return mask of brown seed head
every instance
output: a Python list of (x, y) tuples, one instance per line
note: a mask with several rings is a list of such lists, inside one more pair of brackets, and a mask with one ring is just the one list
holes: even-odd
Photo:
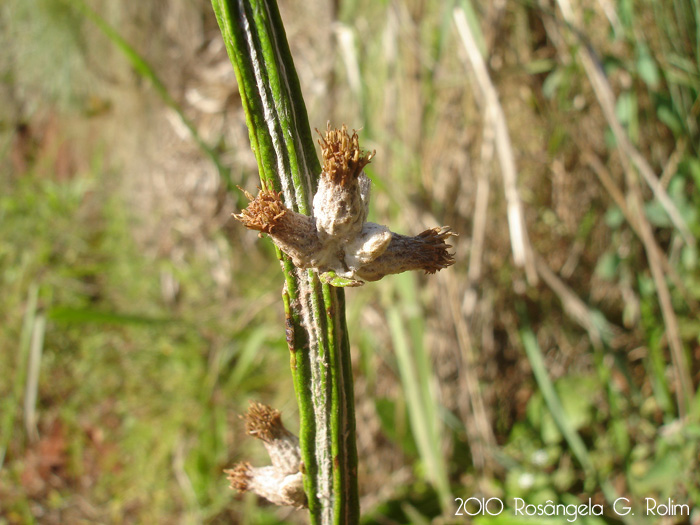
[(256, 230), (270, 234), (279, 223), (281, 219), (288, 211), (281, 199), (281, 193), (267, 190), (261, 190), (256, 198), (246, 191), (241, 189), (250, 201), (247, 207), (239, 214), (232, 214), (235, 218), (244, 224), (247, 228)]
[(273, 466), (253, 467), (247, 463), (239, 463), (232, 469), (223, 471), (228, 475), (231, 488), (241, 493), (250, 491), (277, 505), (301, 508), (307, 506), (307, 501), (303, 486), (303, 475), (299, 472), (287, 475), (281, 472)]
[(322, 176), (328, 177), (332, 182), (344, 186), (357, 179), (365, 166), (370, 162), (374, 154), (362, 151), (359, 146), (359, 139), (356, 131), (350, 136), (345, 125), (340, 129), (331, 129), (329, 122), (325, 135), (319, 141), (322, 150), (323, 164)]
[(247, 433), (263, 442), (273, 465), (279, 472), (285, 475), (292, 474), (299, 471), (301, 459), (301, 455), (298, 438), (284, 427), (279, 411), (261, 403), (252, 401), (245, 416)]
[(246, 414), (246, 432), (250, 435), (267, 442), (287, 436), (289, 433), (283, 425), (281, 419), (281, 412), (267, 405), (257, 402), (252, 402), (250, 405)]
[(452, 236), (458, 236), (448, 227), (436, 227), (425, 231), (416, 236), (422, 243), (421, 250), (424, 256), (422, 269), (428, 274), (433, 274), (440, 270), (452, 265), (455, 262), (454, 255), (447, 250), (453, 246), (446, 243), (446, 239)]
[(447, 227), (429, 229), (416, 236), (412, 237), (392, 233), (392, 238), (386, 250), (374, 260), (360, 268), (356, 273), (359, 278), (369, 281), (376, 281), (387, 275), (413, 270), (423, 270), (430, 275), (455, 263), (454, 255), (447, 250), (452, 247), (444, 241), (451, 236), (457, 236)]
[(244, 462), (235, 465), (232, 469), (224, 470), (227, 475), (227, 479), (231, 482), (229, 487), (241, 493), (245, 493), (249, 490), (250, 482), (252, 478), (252, 466), (248, 462)]

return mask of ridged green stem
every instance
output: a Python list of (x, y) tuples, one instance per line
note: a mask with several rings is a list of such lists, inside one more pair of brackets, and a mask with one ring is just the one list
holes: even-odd
[[(284, 301), (293, 378), (300, 411), (300, 437), (311, 523), (353, 524), (359, 521), (353, 387), (343, 290), (321, 283), (314, 271), (297, 269), (285, 255), (279, 253), (285, 277)], [(310, 215), (313, 196), (321, 169), (316, 156), (305, 107), (277, 5), (274, 0), (212, 0), (213, 5), (236, 76), (246, 115), (252, 147), (257, 159), (262, 183), (265, 187), (281, 191), (287, 208)]]

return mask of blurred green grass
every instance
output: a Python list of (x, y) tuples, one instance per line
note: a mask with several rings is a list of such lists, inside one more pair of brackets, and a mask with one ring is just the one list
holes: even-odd
[[(244, 411), (250, 391), (259, 397), (270, 385), (267, 373), (283, 377), (286, 362), (272, 358), (284, 338), (272, 328), (278, 319), (266, 312), (256, 288), (243, 281), (236, 287), (237, 303), (226, 310), (202, 292), (216, 287), (202, 261), (191, 260), (177, 272), (185, 299), (175, 307), (165, 304), (160, 289), (160, 274), (168, 262), (145, 257), (130, 234), (128, 214), (108, 172), (83, 173), (66, 182), (29, 171), (16, 178), (4, 177), (0, 205), (0, 284), (3, 290), (2, 313), (2, 371), (3, 415), (15, 414), (9, 425), (3, 425), (2, 514), (10, 522), (32, 522), (31, 500), (48, 498), (52, 502), (40, 522), (77, 520), (76, 502), (88, 495), (98, 520), (161, 521), (168, 515), (189, 516), (196, 521), (221, 512), (229, 496), (225, 484), (208, 482), (220, 478), (236, 439), (234, 414)], [(20, 409), (27, 363), (20, 333), (24, 320), (41, 314), (48, 320), (41, 359), (38, 404), (40, 441), (32, 440), (24, 427)], [(235, 318), (257, 309), (246, 326), (236, 326)], [(38, 290), (38, 301), (27, 300), (28, 290)]]
[[(616, 113), (631, 141), (654, 168), (696, 240), (700, 235), (699, 142), (700, 39), (697, 1), (649, 2), (585, 2), (574, 6), (580, 16), (580, 35), (569, 31), (553, 3), (371, 2), (359, 0), (305, 7), (282, 2), (282, 11), (314, 126), (322, 128), (327, 120), (361, 129), (365, 146), (378, 152), (368, 171), (375, 182), (372, 219), (409, 234), (440, 222), (458, 230), (456, 266), (434, 277), (396, 276), (347, 294), (356, 379), (361, 484), (366, 523), (414, 523), (439, 519), (439, 500), (480, 495), (566, 503), (609, 497), (610, 489), (640, 504), (646, 496), (683, 503), (700, 507), (700, 398), (698, 392), (681, 420), (666, 328), (644, 248), (614, 196), (599, 183), (587, 155), (596, 156), (625, 196), (624, 161), (576, 54), (584, 44), (596, 52), (617, 96)], [(123, 135), (161, 137), (153, 113), (120, 113), (128, 95), (156, 106), (160, 96), (95, 27), (57, 0), (7, 1), (2, 7), (2, 107), (0, 111), (0, 433), (0, 523), (264, 523), (303, 522), (303, 513), (263, 506), (250, 497), (234, 498), (221, 474), (234, 460), (265, 464), (264, 452), (245, 435), (239, 418), (250, 399), (260, 399), (282, 410), (286, 425), (296, 427), (280, 299), (281, 279), (269, 245), (217, 220), (189, 231), (184, 225), (198, 223), (200, 193), (155, 195), (155, 200), (182, 199), (180, 223), (141, 203), (132, 183), (134, 158), (174, 156), (184, 143), (168, 139), (125, 146)], [(207, 1), (166, 7), (154, 1), (120, 9), (98, 2), (93, 5), (148, 62), (182, 110), (231, 167), (233, 181), (252, 191), (256, 174), (247, 161), (240, 112), (230, 76), (218, 112), (230, 116), (221, 123), (192, 103), (192, 90), (209, 95), (208, 46), (220, 39)], [(452, 18), (454, 6), (465, 8), (507, 117), (532, 246), (606, 334), (599, 343), (569, 312), (562, 296), (547, 285), (528, 286), (522, 270), (513, 264), (498, 167), (484, 152), (485, 122)], [(644, 190), (644, 212), (657, 242), (683, 287), (668, 276), (688, 371), (697, 392), (700, 357), (698, 246), (685, 246), (660, 205)], [(470, 283), (468, 269), (479, 169), (492, 174), (480, 279)], [(190, 187), (183, 174), (198, 164), (174, 165), (164, 175), (173, 187)], [(31, 365), (30, 356), (40, 357), (36, 404), (28, 407)], [(235, 195), (221, 199), (213, 213), (234, 211)], [(476, 307), (465, 307), (469, 289), (476, 291)], [(312, 11), (320, 26), (310, 33), (307, 21)], [(35, 414), (38, 432), (25, 422)]]

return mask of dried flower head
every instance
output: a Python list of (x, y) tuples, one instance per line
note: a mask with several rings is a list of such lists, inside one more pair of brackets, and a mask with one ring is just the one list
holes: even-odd
[(454, 235), (448, 227), (430, 229), (413, 238), (393, 233), (385, 226), (365, 221), (368, 215), (371, 183), (363, 170), (375, 154), (360, 150), (357, 132), (349, 135), (346, 126), (334, 130), (329, 127), (319, 142), (322, 150), (323, 166), (317, 191), (313, 200), (313, 217), (302, 215), (285, 207), (279, 194), (262, 190), (256, 198), (245, 192), (251, 201), (247, 208), (235, 217), (247, 227), (268, 234), (279, 248), (289, 256), (296, 267), (317, 269), (326, 282), (339, 286), (350, 286), (362, 284), (363, 280), (375, 281), (389, 274), (419, 269), (432, 273), (455, 263), (446, 240)]
[(280, 506), (292, 506), (298, 508), (307, 507), (307, 499), (303, 487), (303, 478), (301, 472), (288, 475), (281, 474), (274, 466), (269, 466), (256, 468), (247, 463), (239, 463), (232, 468), (224, 471), (227, 475), (231, 488), (241, 493), (251, 491), (273, 503)]
[(341, 242), (348, 242), (360, 235), (368, 213), (370, 182), (363, 169), (370, 161), (373, 155), (359, 149), (359, 139), (355, 131), (351, 137), (344, 125), (342, 129), (332, 130), (329, 124), (325, 137), (318, 141), (322, 149), (323, 165), (318, 188), (313, 200), (313, 206), (317, 229), (323, 242), (337, 244)]
[(289, 505), (299, 508), (308, 505), (303, 486), (301, 455), (298, 438), (286, 429), (282, 423), (279, 411), (260, 403), (251, 403), (246, 416), (246, 431), (263, 442), (271, 459), (272, 466), (254, 467), (246, 462), (237, 464), (231, 469), (224, 471), (228, 476), (232, 488), (241, 493), (251, 491), (278, 505)]
[(263, 441), (274, 467), (286, 474), (291, 474), (300, 471), (301, 459), (299, 442), (298, 438), (286, 429), (281, 420), (281, 415), (279, 411), (261, 403), (252, 402), (246, 415), (246, 430), (248, 434)]
[(393, 233), (391, 241), (388, 247), (382, 255), (360, 268), (357, 273), (358, 278), (368, 281), (376, 281), (388, 274), (399, 273), (412, 270), (423, 270), (428, 274), (433, 274), (438, 271), (454, 264), (454, 255), (448, 252), (449, 246), (445, 241), (451, 236), (456, 235), (447, 227), (429, 229), (414, 237), (405, 236)]
[(261, 190), (255, 198), (248, 192), (239, 187), (250, 201), (249, 206), (239, 214), (234, 214), (235, 218), (244, 224), (247, 228), (270, 234), (276, 226), (283, 222), (282, 220), (287, 210), (281, 199), (281, 193), (267, 190)]
[(330, 179), (334, 184), (347, 185), (358, 178), (362, 173), (364, 168), (371, 160), (376, 152), (369, 153), (361, 150), (359, 146), (359, 138), (355, 130), (350, 137), (344, 124), (341, 129), (332, 130), (328, 123), (325, 137), (321, 137), (319, 144), (322, 150), (323, 164), (322, 176)]
[(244, 224), (247, 228), (268, 234), (279, 248), (291, 258), (295, 266), (304, 268), (318, 267), (324, 262), (320, 259), (325, 256), (323, 247), (320, 243), (313, 218), (287, 209), (281, 199), (280, 194), (262, 189), (255, 198), (250, 193), (245, 192), (251, 203), (239, 214), (234, 214), (235, 218)]

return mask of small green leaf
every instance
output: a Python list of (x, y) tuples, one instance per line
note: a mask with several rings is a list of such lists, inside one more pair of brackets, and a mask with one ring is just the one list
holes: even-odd
[(661, 104), (657, 106), (657, 116), (661, 122), (665, 124), (672, 132), (676, 136), (683, 134), (683, 125), (681, 120), (675, 111), (668, 105)]
[(562, 81), (564, 71), (560, 68), (553, 70), (547, 77), (544, 82), (542, 86), (542, 92), (546, 99), (553, 99)]
[(630, 485), (636, 493), (647, 494), (658, 493), (662, 495), (666, 494), (670, 488), (674, 487), (677, 481), (687, 470), (687, 464), (678, 451), (674, 449), (669, 449), (665, 453), (658, 456), (653, 463), (649, 464), (647, 460), (632, 466), (631, 469), (636, 466), (640, 471), (630, 479)]
[(681, 251), (681, 262), (683, 266), (687, 270), (692, 271), (697, 267), (698, 261), (698, 250), (696, 246), (684, 246)]
[(548, 72), (553, 70), (556, 65), (554, 61), (548, 58), (543, 58), (530, 61), (524, 65), (526, 72), (530, 75), (534, 75)]
[(605, 216), (605, 221), (606, 225), (612, 229), (617, 229), (624, 223), (625, 219), (624, 215), (621, 209), (617, 206), (613, 206), (606, 211)]
[(620, 94), (617, 101), (615, 110), (619, 120), (627, 129), (630, 140), (634, 143), (638, 142), (639, 134), (638, 109), (638, 102), (636, 93), (632, 91), (628, 91)]
[(638, 53), (636, 61), (636, 65), (637, 71), (641, 79), (651, 88), (656, 88), (659, 83), (660, 77), (658, 68), (646, 45), (643, 44), (638, 47)]
[(616, 115), (623, 125), (628, 125), (632, 119), (632, 112), (636, 109), (636, 105), (634, 102), (634, 95), (628, 91), (620, 94), (617, 100), (615, 110)]
[(690, 158), (690, 157), (686, 159), (687, 163), (688, 170), (692, 178), (696, 185), (696, 186), (700, 186), (700, 161), (696, 158)]
[(333, 271), (323, 272), (319, 277), (322, 282), (328, 284), (335, 287), (358, 287), (363, 285), (364, 281), (347, 278), (339, 276)]
[(657, 227), (670, 227), (672, 224), (662, 205), (656, 200), (648, 202), (644, 207), (645, 214), (651, 224)]
[(595, 269), (595, 273), (604, 280), (609, 281), (613, 281), (617, 275), (617, 271), (620, 261), (619, 256), (613, 252), (605, 252), (599, 259)]

